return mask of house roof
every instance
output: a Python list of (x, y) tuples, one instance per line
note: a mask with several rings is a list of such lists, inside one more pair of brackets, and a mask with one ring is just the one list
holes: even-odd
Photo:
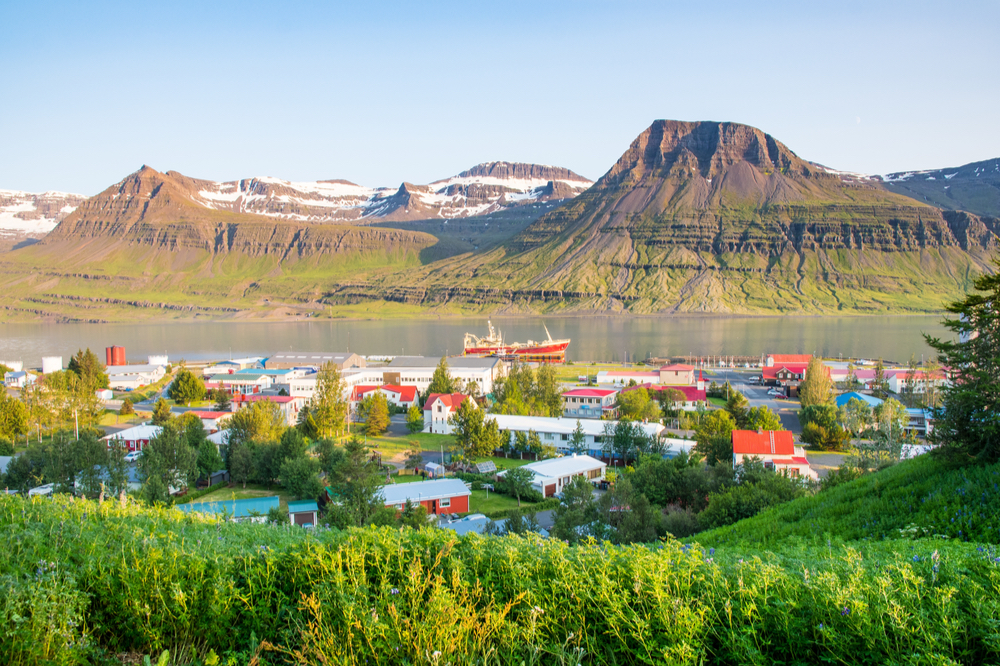
[(296, 369), (262, 369), (250, 368), (236, 371), (229, 375), (240, 376), (259, 376), (264, 375), (272, 377), (276, 377), (285, 376), (296, 372)]
[(233, 413), (229, 411), (187, 411), (197, 416), (201, 419), (219, 419), (227, 416), (231, 416)]
[(659, 368), (660, 371), (673, 371), (680, 372), (691, 371), (695, 370), (693, 366), (691, 366), (684, 364), (669, 364)]
[(656, 382), (659, 378), (659, 371), (605, 371), (603, 370), (598, 372), (598, 382), (601, 382), (600, 378), (615, 377), (629, 378), (638, 380), (641, 378), (646, 378)]
[(805, 457), (793, 457), (786, 459), (773, 459), (772, 462), (777, 465), (796, 466), (808, 466), (809, 464)]
[(807, 364), (812, 358), (812, 354), (769, 354), (765, 356), (768, 359), (773, 359), (775, 366), (785, 363), (794, 363)]
[(398, 394), (400, 398), (398, 399), (404, 402), (411, 402), (416, 400), (417, 396), (417, 387), (413, 386), (389, 385), (384, 385), (380, 388), (384, 391)]
[[(573, 434), (578, 422), (585, 435), (590, 436), (603, 436), (605, 427), (613, 429), (619, 422), (611, 420), (580, 419), (561, 417), (544, 417), (491, 414), (486, 416), (486, 420), (495, 420), (500, 430), (527, 431), (533, 430), (538, 433)], [(655, 423), (637, 423), (649, 436), (655, 436), (664, 430), (663, 424)]]
[(851, 399), (856, 399), (865, 403), (874, 408), (881, 404), (883, 400), (876, 397), (856, 392), (847, 392), (836, 397), (835, 401), (838, 408), (844, 407), (849, 403)]
[(794, 443), (792, 433), (788, 431), (758, 431), (736, 430), (732, 432), (733, 454), (763, 455), (773, 455), (790, 456), (794, 455)]
[(298, 399), (296, 397), (265, 394), (242, 394), (233, 398), (232, 400), (237, 403), (241, 403), (263, 401), (267, 401), (280, 404), (290, 403)]
[(161, 426), (144, 423), (140, 425), (103, 436), (102, 440), (108, 441), (117, 439), (126, 441), (147, 440), (159, 434), (162, 430)]
[(381, 487), (381, 494), (386, 505), (405, 504), (408, 499), (415, 503), (423, 501), (454, 497), (470, 496), (471, 492), (460, 479), (453, 478), (444, 478), (435, 480), (388, 485)]
[(280, 500), (278, 496), (267, 497), (195, 503), (184, 503), (175, 505), (176, 508), (188, 513), (197, 512), (212, 514), (220, 514), (224, 512), (235, 518), (242, 518), (255, 514), (266, 515), (270, 509), (279, 507)]
[(353, 353), (345, 352), (325, 352), (321, 353), (311, 352), (291, 352), (275, 354), (266, 359), (267, 362), (285, 363), (293, 363), (308, 366), (321, 365), (328, 362), (342, 363), (349, 359), (353, 356)]
[(469, 396), (461, 393), (454, 393), (452, 394), (431, 394), (425, 403), (424, 410), (431, 410), (433, 404), (439, 399), (450, 411), (456, 411)]
[(562, 393), (562, 397), (608, 397), (606, 396), (617, 394), (618, 390), (611, 389), (579, 388), (577, 389), (573, 389)]
[(127, 375), (160, 371), (164, 372), (164, 365), (158, 364), (133, 364), (129, 365), (114, 365), (106, 367), (106, 372), (110, 375)]
[(352, 401), (359, 401), (363, 399), (364, 395), (373, 391), (380, 387), (377, 385), (358, 385), (353, 387), (350, 399)]
[(313, 500), (301, 500), (299, 501), (289, 501), (287, 504), (289, 513), (306, 512), (318, 512), (318, 507), (317, 502)]
[[(386, 367), (392, 369), (435, 369), (440, 362), (440, 358), (436, 357), (412, 356), (399, 356), (391, 360)], [(453, 369), (490, 369), (503, 362), (497, 357), (471, 357), (447, 357), (447, 365)]]
[[(570, 455), (526, 464), (522, 467), (533, 472), (537, 478), (556, 478), (574, 475), (607, 466), (603, 462), (587, 455), (579, 454)], [(503, 475), (507, 470), (498, 474)]]

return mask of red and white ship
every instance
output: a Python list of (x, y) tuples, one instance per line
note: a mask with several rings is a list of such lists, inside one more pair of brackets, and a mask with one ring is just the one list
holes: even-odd
[(568, 339), (553, 340), (548, 330), (543, 326), (547, 335), (547, 340), (538, 342), (529, 340), (525, 343), (504, 343), (502, 334), (494, 330), (492, 323), (488, 321), (489, 334), (485, 337), (480, 337), (474, 334), (466, 333), (464, 339), (464, 353), (471, 355), (497, 356), (525, 361), (562, 362), (565, 358), (565, 351), (572, 340)]

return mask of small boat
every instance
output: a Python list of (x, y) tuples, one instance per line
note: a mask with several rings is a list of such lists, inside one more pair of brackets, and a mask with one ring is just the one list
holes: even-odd
[(538, 342), (529, 340), (525, 343), (504, 343), (502, 334), (494, 329), (492, 323), (488, 321), (488, 335), (484, 337), (469, 333), (464, 334), (464, 353), (469, 355), (492, 356), (498, 356), (510, 360), (552, 362), (561, 362), (565, 360), (565, 351), (572, 340), (568, 339), (554, 340), (546, 327), (544, 327), (547, 337), (545, 341)]

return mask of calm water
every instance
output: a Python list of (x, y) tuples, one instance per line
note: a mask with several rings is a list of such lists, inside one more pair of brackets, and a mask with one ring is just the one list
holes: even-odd
[[(576, 361), (640, 359), (650, 356), (713, 355), (758, 355), (770, 351), (790, 353), (817, 353), (826, 356), (878, 357), (905, 362), (911, 354), (928, 356), (931, 352), (920, 334), (946, 335), (939, 316), (899, 317), (801, 317), (737, 318), (707, 317), (639, 318), (594, 317), (576, 318), (495, 318), (493, 322), (508, 342), (545, 339), (544, 324), (555, 338), (572, 338), (567, 357)], [(171, 359), (201, 360), (245, 356), (267, 356), (280, 350), (309, 351), (350, 351), (362, 354), (417, 354), (434, 356), (461, 353), (464, 332), (486, 334), (486, 318), (432, 320), (275, 323), (179, 323), (124, 325), (78, 324), (0, 324), (0, 359), (21, 360), (29, 367), (39, 367), (43, 356), (64, 356), (64, 364), (77, 349), (89, 347), (103, 358), (105, 346), (124, 345), (129, 361), (145, 361), (147, 354), (169, 354)]]

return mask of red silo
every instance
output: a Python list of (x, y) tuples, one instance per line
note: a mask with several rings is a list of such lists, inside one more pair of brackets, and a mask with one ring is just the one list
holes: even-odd
[(106, 348), (106, 366), (119, 366), (126, 365), (125, 348), (120, 346), (112, 346)]

